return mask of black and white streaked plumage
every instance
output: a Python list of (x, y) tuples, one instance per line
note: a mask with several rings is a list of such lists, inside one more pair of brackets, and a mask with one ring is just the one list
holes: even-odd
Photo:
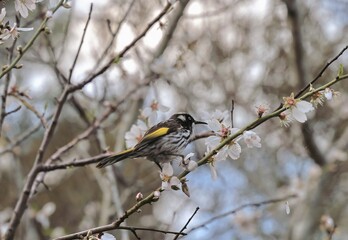
[(188, 144), (192, 133), (194, 124), (206, 124), (205, 122), (197, 121), (190, 115), (186, 113), (179, 113), (173, 115), (167, 120), (159, 123), (150, 128), (144, 135), (140, 142), (130, 149), (109, 156), (103, 159), (98, 163), (97, 167), (101, 168), (129, 158), (134, 158), (145, 157), (149, 160), (153, 161), (158, 165), (166, 162), (170, 162), (173, 158), (173, 156), (179, 156)]

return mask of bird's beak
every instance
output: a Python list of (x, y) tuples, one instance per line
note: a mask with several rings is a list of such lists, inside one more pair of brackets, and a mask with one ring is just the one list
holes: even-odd
[(200, 121), (196, 121), (193, 123), (198, 124), (208, 124), (206, 122)]

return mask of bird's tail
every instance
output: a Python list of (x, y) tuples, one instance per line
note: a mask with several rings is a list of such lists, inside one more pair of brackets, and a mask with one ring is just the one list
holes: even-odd
[(102, 159), (97, 165), (96, 167), (98, 168), (102, 168), (115, 163), (123, 160), (129, 158), (134, 157), (135, 153), (134, 148), (132, 148), (127, 150), (126, 150), (116, 154), (114, 154)]

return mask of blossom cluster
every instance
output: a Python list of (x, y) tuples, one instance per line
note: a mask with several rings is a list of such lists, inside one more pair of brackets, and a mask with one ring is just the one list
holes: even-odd
[[(293, 92), (289, 97), (283, 97), (284, 102), (284, 106), (288, 109), (279, 115), (281, 126), (288, 127), (293, 120), (303, 123), (307, 121), (307, 117), (306, 114), (312, 111), (320, 105), (322, 105), (327, 100), (331, 100), (339, 95), (339, 92), (335, 91), (329, 87), (324, 90), (320, 91), (314, 93), (311, 98), (310, 102), (304, 100), (296, 99)], [(312, 86), (310, 90), (312, 92)]]
[[(229, 157), (234, 160), (239, 159), (242, 149), (241, 145), (239, 143), (242, 139), (248, 148), (254, 148), (252, 147), (261, 148), (261, 139), (255, 132), (251, 131), (244, 131), (241, 135), (237, 137), (221, 148), (209, 161), (210, 166), (213, 179), (217, 179), (217, 172), (215, 167), (217, 162), (225, 160)], [(208, 153), (215, 149), (223, 141), (231, 135), (236, 133), (241, 130), (237, 128), (233, 128), (229, 112), (216, 110), (210, 117), (207, 123), (210, 128), (214, 133), (214, 135), (206, 138), (205, 143), (207, 147), (207, 153)]]
[(17, 23), (14, 23), (11, 27), (8, 21), (6, 22), (4, 21), (6, 16), (6, 9), (4, 8), (2, 8), (0, 12), (0, 44), (4, 43), (2, 42), (9, 39), (11, 39), (9, 38), (15, 39), (19, 37), (19, 32), (22, 31), (30, 31), (34, 29), (32, 28), (23, 28), (17, 27)]

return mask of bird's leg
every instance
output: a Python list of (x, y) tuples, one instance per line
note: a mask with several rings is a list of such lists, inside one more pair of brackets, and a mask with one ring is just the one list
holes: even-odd
[(162, 173), (162, 167), (159, 162), (155, 161), (155, 163), (160, 169)]

